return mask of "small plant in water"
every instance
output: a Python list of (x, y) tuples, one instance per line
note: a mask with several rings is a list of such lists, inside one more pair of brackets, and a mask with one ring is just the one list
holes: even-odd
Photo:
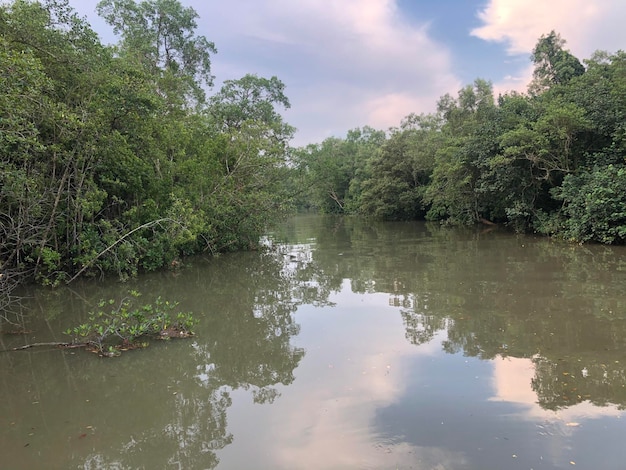
[(112, 300), (101, 300), (96, 311), (89, 312), (87, 322), (65, 331), (66, 334), (74, 336), (75, 342), (86, 343), (91, 350), (101, 355), (110, 357), (120, 355), (122, 351), (144, 347), (146, 343), (137, 341), (141, 338), (149, 336), (164, 339), (188, 337), (193, 335), (192, 330), (196, 323), (192, 313), (174, 313), (178, 303), (164, 300), (158, 297), (153, 304), (138, 305), (139, 292), (131, 291), (128, 296), (119, 301)]

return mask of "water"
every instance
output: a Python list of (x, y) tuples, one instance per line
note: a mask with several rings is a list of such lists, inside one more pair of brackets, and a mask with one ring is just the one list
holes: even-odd
[(109, 360), (81, 350), (32, 349), (0, 353), (0, 469), (172, 469), (558, 469), (569, 468), (622, 469), (626, 460), (624, 407), (626, 403), (626, 295), (623, 288), (626, 274), (626, 251), (623, 247), (577, 246), (497, 231), (459, 231), (418, 223), (383, 223), (301, 215), (267, 238), (272, 251), (190, 259), (180, 273), (152, 273), (124, 285), (113, 281), (84, 282), (63, 290), (34, 289), (26, 303), (34, 313), (22, 326), (32, 331), (26, 335), (1, 335), (2, 349), (35, 342), (68, 340), (61, 331), (82, 320), (100, 298), (120, 298), (129, 288), (140, 290), (148, 303), (158, 296), (179, 301), (181, 309), (193, 311), (201, 320), (193, 339), (151, 342), (149, 349), (129, 352)]

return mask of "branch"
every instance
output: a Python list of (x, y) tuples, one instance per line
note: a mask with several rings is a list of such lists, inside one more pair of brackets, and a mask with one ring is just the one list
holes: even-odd
[(166, 221), (174, 222), (179, 223), (174, 220), (169, 218), (163, 218), (161, 219), (155, 220), (144, 224), (132, 230), (124, 235), (93, 258), (82, 267), (72, 278), (68, 280), (66, 284), (70, 284), (72, 282), (78, 277), (95, 261), (100, 257), (109, 251), (122, 241), (137, 231), (146, 228), (153, 226)]
[(0, 353), (4, 352), (8, 352), (28, 349), (33, 347), (54, 346), (68, 348), (73, 348), (86, 347), (89, 343), (78, 343), (56, 342), (42, 342), (38, 343), (33, 343), (18, 347), (6, 349), (4, 350), (0, 350)]
[(344, 206), (341, 200), (333, 189), (330, 189), (329, 191), (329, 195), (332, 200), (335, 201), (342, 210), (344, 209)]

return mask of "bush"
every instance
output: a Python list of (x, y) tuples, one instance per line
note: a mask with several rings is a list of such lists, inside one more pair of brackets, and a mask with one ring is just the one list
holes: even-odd
[(69, 329), (65, 333), (73, 336), (76, 343), (85, 343), (92, 351), (104, 356), (116, 356), (125, 350), (147, 346), (140, 339), (147, 337), (154, 337), (162, 339), (169, 339), (175, 337), (188, 337), (193, 335), (192, 329), (197, 322), (191, 313), (173, 313), (178, 304), (157, 298), (154, 303), (137, 306), (137, 300), (140, 295), (137, 291), (131, 291), (128, 296), (117, 302), (113, 299), (99, 301), (98, 310), (89, 313), (87, 322)]
[(565, 237), (581, 242), (588, 241), (595, 241), (609, 244), (626, 242), (626, 191), (626, 168), (622, 165), (609, 165), (604, 167), (596, 167), (590, 172), (574, 176), (569, 174), (564, 180), (562, 186), (554, 191), (554, 196), (564, 201), (564, 212), (567, 217), (565, 224)]

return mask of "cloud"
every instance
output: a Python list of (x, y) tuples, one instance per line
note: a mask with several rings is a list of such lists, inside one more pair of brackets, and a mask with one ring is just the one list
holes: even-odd
[[(367, 301), (363, 303), (364, 297), (353, 293), (348, 282), (344, 282), (342, 290), (330, 297), (346, 315), (334, 316), (333, 327), (328, 329), (328, 310), (302, 307), (298, 314), (304, 331), (323, 333), (324, 341), (316, 340), (314, 348), (307, 348), (307, 356), (297, 370), (298, 378), (275, 405), (273, 415), (280, 417), (280, 426), (268, 426), (264, 438), (283, 445), (267, 445), (264, 450), (271, 462), (266, 468), (385, 468), (414, 466), (417, 459), (426, 467), (435, 469), (438, 462), (442, 468), (460, 467), (465, 463), (461, 454), (443, 448), (416, 446), (402, 439), (388, 436), (375, 424), (378, 410), (394, 403), (405, 394), (409, 374), (420, 374), (419, 368), (405, 366), (418, 358), (425, 359), (440, 353), (442, 335), (432, 342), (418, 348), (406, 341), (396, 341), (404, 328), (397, 308), (389, 306), (389, 295), (381, 293), (366, 295)], [(348, 313), (358, 311), (359, 322), (354, 322), (355, 316)]]
[(534, 65), (530, 64), (516, 71), (515, 75), (507, 75), (503, 79), (493, 83), (493, 91), (495, 97), (509, 93), (513, 91), (521, 92), (525, 92), (533, 78)]
[(426, 112), (434, 110), (438, 98), (445, 93), (459, 89), (461, 83), (452, 71), (453, 65), (449, 51), (430, 37), (426, 24), (411, 24), (404, 20), (395, 0), (346, 0), (339, 2), (316, 0), (291, 1), (283, 0), (235, 0), (216, 6), (195, 6), (202, 18), (203, 33), (215, 41), (220, 53), (214, 60), (217, 79), (239, 78), (221, 73), (257, 73), (261, 75), (276, 75), (285, 82), (293, 109), (286, 115), (288, 121), (299, 129), (298, 144), (321, 140), (331, 135), (344, 135), (348, 129), (368, 124), (381, 129), (398, 125), (401, 119), (410, 112)]
[(579, 45), (584, 42), (597, 22), (602, 18), (602, 11), (601, 2), (590, 2), (586, 0), (554, 0), (547, 2), (540, 0), (491, 0), (487, 6), (478, 15), (485, 25), (472, 30), (472, 35), (488, 41), (507, 42), (509, 54), (525, 54), (531, 52), (540, 36), (554, 30), (558, 32), (572, 44)]

